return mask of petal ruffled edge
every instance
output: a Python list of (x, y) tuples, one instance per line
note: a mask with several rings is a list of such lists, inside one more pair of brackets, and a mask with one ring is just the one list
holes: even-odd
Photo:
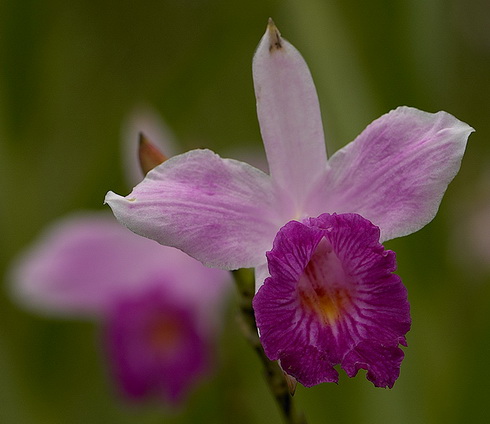
[[(271, 277), (267, 279), (254, 298), (253, 304), (262, 343), (267, 356), (272, 360), (280, 360), (283, 369), (307, 387), (324, 382), (336, 382), (338, 376), (333, 366), (339, 363), (352, 378), (361, 367), (368, 370), (367, 378), (379, 387), (392, 387), (399, 374), (403, 353), (398, 344), (406, 345), (405, 334), (411, 328), (407, 292), (399, 277), (392, 273), (396, 268), (394, 251), (385, 251), (379, 241), (379, 229), (367, 220), (356, 214), (331, 215), (324, 214), (316, 218), (311, 218), (303, 222), (291, 221), (280, 230), (274, 242), (274, 248), (267, 255)], [(313, 291), (308, 293), (307, 282), (311, 282)]]

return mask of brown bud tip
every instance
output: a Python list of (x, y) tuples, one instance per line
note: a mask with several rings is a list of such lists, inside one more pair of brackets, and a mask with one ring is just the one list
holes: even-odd
[(139, 147), (138, 151), (140, 166), (142, 171), (145, 175), (151, 170), (162, 163), (168, 159), (163, 153), (159, 151), (157, 147), (141, 132), (139, 134)]
[(267, 27), (267, 31), (269, 36), (269, 51), (272, 52), (275, 50), (280, 50), (282, 47), (282, 40), (281, 35), (272, 18), (269, 18)]

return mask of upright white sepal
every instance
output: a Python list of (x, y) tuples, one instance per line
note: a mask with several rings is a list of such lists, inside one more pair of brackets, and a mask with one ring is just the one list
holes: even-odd
[(260, 42), (253, 60), (253, 74), (257, 105), (258, 117), (272, 178), (281, 187), (289, 192), (296, 203), (296, 209), (301, 210), (308, 195), (305, 189), (326, 170), (326, 151), (319, 104), (315, 87), (308, 67), (301, 55), (290, 43), (283, 39), (273, 21), (269, 20), (266, 32)]

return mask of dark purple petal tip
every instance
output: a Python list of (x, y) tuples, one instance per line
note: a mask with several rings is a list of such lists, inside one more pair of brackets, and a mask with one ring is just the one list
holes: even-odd
[(325, 382), (336, 382), (338, 378), (337, 372), (333, 367), (339, 363), (351, 378), (361, 369), (367, 370), (367, 378), (379, 387), (392, 387), (398, 377), (403, 354), (398, 344), (406, 345), (405, 334), (409, 331), (411, 322), (406, 290), (398, 276), (392, 273), (396, 268), (395, 252), (385, 250), (379, 242), (380, 229), (358, 214), (323, 214), (316, 218), (309, 218), (303, 222), (291, 221), (282, 228), (276, 236), (272, 250), (267, 254), (270, 276), (255, 296), (253, 304), (263, 346), (268, 357), (272, 360), (280, 360), (282, 368), (306, 387)]

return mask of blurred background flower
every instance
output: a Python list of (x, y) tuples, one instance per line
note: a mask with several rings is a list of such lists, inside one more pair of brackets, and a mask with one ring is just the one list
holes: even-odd
[[(398, 272), (408, 289), (413, 321), (401, 375), (392, 391), (374, 389), (365, 379), (341, 379), (341, 384), (297, 389), (297, 402), (312, 422), (363, 423), (440, 423), (485, 422), (490, 416), (486, 404), (490, 391), (490, 370), (486, 365), (490, 351), (490, 275), (459, 266), (448, 246), (454, 231), (469, 219), (464, 213), (455, 222), (452, 213), (459, 205), (472, 205), (476, 196), (471, 189), (490, 162), (490, 92), (489, 5), (484, 0), (361, 1), (351, 0), (252, 0), (245, 2), (203, 0), (120, 2), (109, 1), (4, 0), (0, 4), (0, 123), (0, 263), (4, 271), (19, 252), (32, 242), (46, 224), (75, 210), (99, 208), (108, 189), (123, 193), (128, 190), (118, 156), (121, 123), (135, 103), (150, 103), (162, 114), (180, 142), (177, 151), (206, 146), (222, 154), (245, 147), (261, 150), (251, 75), (251, 60), (269, 16), (304, 55), (317, 85), (330, 154), (353, 139), (369, 122), (398, 105), (408, 105), (432, 112), (444, 109), (475, 128), (460, 172), (449, 188), (436, 219), (422, 231), (404, 239), (390, 241), (385, 247), (397, 251)], [(0, 355), (0, 423), (193, 423), (280, 423), (280, 417), (262, 380), (260, 364), (238, 332), (232, 307), (228, 313), (219, 353), (222, 364), (216, 376), (191, 392), (185, 410), (171, 415), (155, 403), (133, 410), (115, 398), (94, 345), (94, 327), (88, 323), (46, 319), (24, 311), (9, 300), (6, 287), (1, 296)]]
[[(232, 287), (231, 273), (208, 268), (176, 249), (168, 248), (134, 234), (117, 222), (108, 210), (97, 212), (79, 212), (58, 221), (45, 230), (38, 240), (16, 259), (9, 273), (12, 294), (18, 304), (41, 314), (100, 321), (102, 328), (102, 343), (108, 370), (117, 384), (119, 393), (132, 401), (142, 401), (154, 397), (160, 404), (181, 407), (189, 393), (203, 376), (209, 374), (214, 365), (214, 354), (223, 322), (225, 301)], [(123, 125), (121, 137), (123, 166), (129, 185), (142, 181), (143, 173), (139, 165), (138, 145), (141, 135), (152, 139), (153, 146), (170, 155), (175, 149), (172, 135), (156, 112), (148, 106), (137, 106), (129, 115)]]
[(164, 247), (132, 233), (116, 221), (108, 212), (96, 213), (80, 213), (55, 223), (18, 259), (11, 276), (13, 294), (19, 304), (43, 314), (101, 321), (103, 329), (103, 343), (108, 367), (116, 380), (121, 393), (131, 399), (142, 400), (153, 395), (161, 402), (178, 405), (201, 377), (209, 372), (223, 319), (224, 301), (232, 286), (230, 273), (206, 267), (178, 250)]
[(485, 277), (490, 276), (490, 169), (486, 169), (467, 189), (466, 194), (468, 201), (455, 203), (451, 212), (452, 225), (454, 229), (451, 233), (451, 237), (449, 245), (449, 250), (455, 264), (459, 266), (462, 271), (471, 275), (475, 284), (485, 281)]

